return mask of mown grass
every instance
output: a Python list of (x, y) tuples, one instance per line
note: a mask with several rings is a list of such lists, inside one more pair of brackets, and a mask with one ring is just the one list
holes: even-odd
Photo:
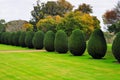
[(25, 48), (21, 47), (8, 45), (0, 44), (0, 50), (29, 50), (29, 48), (23, 47)]
[[(22, 52), (6, 53), (0, 52), (0, 80), (119, 80), (120, 71), (120, 64), (118, 64), (114, 62), (115, 60), (111, 54), (111, 45), (108, 45), (108, 50), (107, 54), (104, 59), (100, 60), (96, 60), (91, 58), (87, 53), (87, 52), (82, 56), (73, 56), (69, 53), (65, 54), (60, 54), (53, 52), (32, 52), (26, 53), (28, 52), (20, 53)], [(9, 46), (3, 45), (6, 46), (8, 48), (13, 46)], [(19, 46), (18, 48), (20, 48)]]

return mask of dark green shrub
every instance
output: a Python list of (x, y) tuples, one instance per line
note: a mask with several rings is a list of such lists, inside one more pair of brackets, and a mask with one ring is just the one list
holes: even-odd
[(26, 46), (29, 48), (33, 48), (32, 40), (34, 36), (34, 32), (33, 31), (29, 31), (26, 33), (25, 42)]
[(10, 36), (11, 36), (10, 41), (8, 41), (12, 44), (10, 45), (14, 45), (14, 39), (13, 41), (15, 34), (15, 32), (12, 32)]
[(12, 32), (9, 32), (8, 40), (8, 44), (11, 45), (12, 43)]
[(2, 34), (4, 32), (0, 32), (0, 42), (1, 44), (1, 40)]
[(15, 35), (16, 37), (16, 32), (14, 32), (12, 39), (12, 45), (14, 45), (15, 47), (16, 43), (15, 40), (16, 42), (16, 38)]
[(32, 41), (34, 48), (38, 49), (42, 49), (43, 47), (44, 34), (43, 31), (37, 31), (34, 36)]
[(19, 45), (23, 47), (26, 47), (25, 42), (26, 32), (21, 32), (19, 39)]
[(86, 48), (86, 44), (85, 37), (83, 33), (83, 32), (78, 29), (75, 30), (74, 29), (70, 37), (69, 42), (69, 49), (72, 54), (76, 56), (81, 56), (84, 52)]
[(44, 42), (44, 46), (47, 51), (51, 51), (49, 52), (56, 50), (54, 49), (54, 45), (55, 33), (52, 31), (48, 31), (45, 35)]
[(9, 45), (9, 38), (10, 32), (5, 32), (5, 44)]
[(112, 46), (112, 52), (114, 56), (118, 61), (120, 64), (120, 32), (118, 32), (115, 39), (114, 40)]
[(105, 39), (103, 33), (100, 29), (96, 29), (92, 34), (90, 37), (89, 41), (88, 42), (88, 50), (89, 56), (90, 54), (93, 58), (97, 59), (100, 59), (105, 56), (105, 55), (107, 48), (106, 40)]
[(1, 43), (4, 44), (4, 39), (5, 33), (4, 31), (1, 35)]
[(22, 31), (19, 31), (15, 33), (14, 40), (15, 46), (19, 46), (19, 39), (21, 32)]
[(63, 53), (67, 53), (68, 49), (68, 38), (65, 32), (61, 30), (58, 30), (55, 36), (55, 39), (54, 44), (56, 52)]

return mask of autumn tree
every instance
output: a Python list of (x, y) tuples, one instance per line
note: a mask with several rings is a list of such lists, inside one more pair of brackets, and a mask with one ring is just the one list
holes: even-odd
[(57, 30), (61, 30), (61, 29), (65, 31), (68, 35), (70, 35), (74, 29), (79, 29), (83, 31), (86, 35), (86, 39), (88, 35), (89, 38), (89, 35), (95, 30), (93, 29), (100, 28), (100, 24), (98, 19), (94, 16), (92, 16), (89, 14), (83, 13), (79, 11), (75, 11), (77, 12), (71, 12), (66, 14), (64, 18), (64, 20), (63, 18), (59, 24), (58, 23)]
[(103, 20), (105, 24), (112, 24), (116, 22), (117, 20), (117, 13), (113, 10), (108, 10), (108, 12), (107, 10), (103, 16)]
[(80, 4), (78, 8), (79, 9), (74, 10), (76, 11), (80, 11), (84, 13), (89, 13), (87, 14), (92, 13), (92, 6), (88, 5), (90, 4), (82, 3), (84, 4)]
[(49, 15), (53, 16), (58, 15), (63, 16), (63, 14), (65, 14), (67, 12), (71, 11), (73, 8), (72, 3), (71, 5), (68, 1), (64, 0), (53, 1), (49, 1), (46, 3), (42, 3), (38, 0), (37, 0), (37, 4), (38, 5), (34, 6), (34, 10), (31, 11), (31, 14), (33, 18), (30, 20), (34, 23), (35, 22), (36, 23), (41, 19), (42, 19)]
[(118, 1), (117, 5), (112, 9), (111, 10), (107, 10), (103, 15), (103, 20), (105, 25), (107, 25), (107, 29), (109, 32), (113, 32), (116, 33), (120, 31), (118, 24), (119, 24), (120, 18), (120, 1)]

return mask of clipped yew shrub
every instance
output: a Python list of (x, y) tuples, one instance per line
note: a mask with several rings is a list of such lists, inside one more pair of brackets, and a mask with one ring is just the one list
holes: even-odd
[(42, 49), (43, 47), (44, 34), (43, 31), (37, 31), (34, 36), (32, 41), (34, 48), (38, 49)]
[(54, 47), (55, 45), (55, 51), (59, 53), (67, 53), (68, 49), (68, 38), (66, 33), (62, 30), (58, 30), (55, 36)]
[(120, 63), (120, 32), (118, 32), (113, 42), (112, 47), (112, 52), (115, 58), (116, 58), (119, 63)]
[(14, 42), (15, 44), (13, 45), (18, 46), (19, 46), (19, 38), (21, 34), (21, 31), (17, 31), (19, 32), (16, 32), (14, 38)]
[(53, 31), (49, 31), (45, 34), (44, 41), (44, 46), (46, 50), (50, 52), (55, 50), (54, 47), (55, 34)]
[(27, 33), (26, 31), (25, 43), (25, 45), (29, 48), (33, 48), (32, 40), (34, 36), (34, 32), (32, 31), (28, 31)]
[(8, 40), (8, 44), (11, 45), (12, 43), (12, 32), (9, 32)]
[(12, 37), (10, 39), (11, 45), (14, 45), (14, 39), (13, 41), (15, 34), (15, 32), (12, 32), (10, 36)]
[(22, 31), (19, 38), (19, 45), (23, 47), (26, 47), (25, 42), (26, 32)]
[(78, 29), (74, 30), (73, 30), (71, 35), (69, 39), (69, 49), (71, 53), (75, 56), (79, 56), (83, 55), (84, 52), (86, 48), (86, 44), (85, 37), (82, 31)]
[(99, 29), (98, 29), (94, 30), (94, 31), (90, 37), (90, 38), (88, 42), (88, 48), (87, 48), (89, 55), (90, 55), (95, 59), (100, 59), (104, 57), (106, 52), (107, 48), (106, 40), (105, 40), (103, 32)]

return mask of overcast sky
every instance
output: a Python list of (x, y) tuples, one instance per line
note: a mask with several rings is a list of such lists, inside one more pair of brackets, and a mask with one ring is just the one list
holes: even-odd
[[(30, 12), (31, 12), (32, 9), (33, 11), (33, 4), (37, 4), (36, 3), (37, 0), (0, 0), (0, 19), (5, 19), (7, 21), (22, 19), (23, 20), (30, 20), (31, 16)], [(104, 12), (105, 14), (105, 11), (111, 9), (116, 5), (119, 0), (66, 0), (68, 1), (76, 7), (74, 8), (77, 8), (79, 4), (85, 3), (90, 4), (93, 8), (93, 15), (97, 16), (100, 21), (102, 21), (102, 18), (101, 18)], [(40, 0), (43, 2), (49, 1), (47, 0)], [(102, 26), (104, 25), (102, 24), (101, 24)], [(52, 0), (55, 1), (57, 0)]]

